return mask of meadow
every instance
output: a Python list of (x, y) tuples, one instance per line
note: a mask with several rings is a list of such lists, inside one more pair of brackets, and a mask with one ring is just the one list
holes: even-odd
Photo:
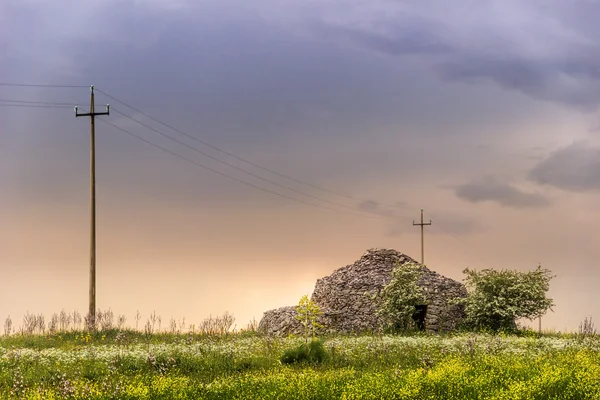
[(322, 362), (285, 364), (280, 361), (283, 352), (304, 342), (302, 337), (277, 338), (260, 335), (255, 330), (256, 325), (232, 333), (225, 328), (233, 323), (229, 317), (183, 331), (173, 322), (164, 330), (152, 327), (148, 321), (143, 330), (104, 326), (93, 332), (84, 331), (76, 326), (47, 328), (38, 326), (39, 333), (22, 329), (0, 337), (0, 398), (8, 399), (324, 399), (600, 399), (600, 339), (593, 333), (564, 334), (523, 331), (517, 335), (473, 333), (438, 334), (333, 336), (321, 338), (327, 356)]

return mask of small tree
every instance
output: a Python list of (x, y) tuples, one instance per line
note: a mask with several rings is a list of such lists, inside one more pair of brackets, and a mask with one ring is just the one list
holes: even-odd
[(456, 300), (458, 304), (463, 304), (466, 316), (465, 323), (468, 327), (476, 329), (489, 329), (493, 331), (516, 329), (516, 320), (522, 318), (532, 320), (541, 316), (554, 305), (552, 300), (546, 297), (550, 281), (553, 277), (549, 270), (538, 267), (534, 271), (522, 272), (514, 270), (504, 270), (498, 271), (490, 269), (486, 269), (479, 272), (467, 268), (463, 271), (467, 276), (465, 280), (469, 293), (468, 297)]
[(426, 304), (426, 300), (423, 289), (417, 283), (423, 272), (423, 268), (420, 264), (414, 263), (407, 263), (402, 265), (398, 262), (392, 273), (392, 278), (388, 284), (384, 287), (380, 294), (381, 302), (377, 314), (382, 320), (385, 327), (395, 331), (399, 330), (401, 331), (415, 328), (416, 324), (412, 317), (416, 310), (416, 306)]
[(317, 319), (322, 313), (318, 305), (310, 299), (305, 294), (300, 300), (296, 310), (298, 314), (296, 318), (302, 323), (305, 339), (306, 344), (308, 344), (308, 337), (312, 334), (314, 340), (316, 328), (322, 328), (322, 325), (318, 323)]

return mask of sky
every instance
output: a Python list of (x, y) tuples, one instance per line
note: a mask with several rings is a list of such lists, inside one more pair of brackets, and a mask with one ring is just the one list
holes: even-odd
[(556, 306), (541, 321), (546, 329), (576, 330), (583, 318), (600, 318), (597, 288), (600, 283), (600, 55), (599, 1), (593, 0), (455, 0), (450, 7), (442, 0), (255, 0), (103, 0), (77, 1), (5, 0), (0, 3), (0, 83), (60, 86), (0, 86), (0, 320), (10, 315), (18, 326), (25, 312), (50, 314), (62, 310), (87, 310), (89, 254), (89, 118), (76, 118), (72, 106), (88, 111), (91, 84), (95, 86), (96, 112), (110, 103), (111, 115), (96, 118), (97, 204), (97, 307), (126, 315), (130, 326), (137, 311), (146, 319), (151, 312), (191, 323), (229, 311), (240, 328), (269, 309), (296, 304), (302, 295), (312, 293), (316, 280), (354, 262), (369, 248), (393, 248), (420, 260), (420, 209), (433, 224), (425, 228), (425, 264), (432, 270), (461, 281), (464, 268), (533, 270), (539, 264), (555, 273), (549, 294)]

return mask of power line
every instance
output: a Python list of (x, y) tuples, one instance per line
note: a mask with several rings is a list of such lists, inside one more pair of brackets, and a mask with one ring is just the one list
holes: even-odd
[[(307, 186), (343, 197), (357, 201), (362, 201), (354, 196), (342, 194), (335, 191), (312, 184), (301, 180), (278, 172), (235, 155), (209, 143), (195, 137), (155, 118), (135, 107), (97, 88), (95, 90), (148, 118), (170, 129), (233, 158), (271, 173)], [(157, 133), (170, 139), (203, 155), (261, 180), (305, 196), (340, 207), (353, 210), (355, 208), (324, 199), (320, 197), (311, 195), (278, 183), (243, 169), (219, 159), (200, 150), (176, 139), (118, 110), (113, 108), (114, 111)], [(27, 107), (71, 107), (72, 105), (68, 103), (46, 102), (3, 99), (1, 101), (15, 102), (20, 104), (0, 104), (0, 106)], [(88, 86), (65, 85), (40, 85), (18, 84), (10, 84), (0, 83), (0, 85), (21, 86), (31, 86), (54, 87), (60, 86), (77, 87), (86, 87)], [(458, 241), (472, 248), (464, 241), (442, 227), (438, 224), (438, 228)], [(383, 205), (387, 208), (408, 209), (415, 208), (408, 205)], [(389, 216), (376, 216), (380, 218), (409, 219), (405, 217)], [(362, 216), (361, 214), (352, 214)]]
[[(336, 206), (353, 210), (354, 208), (312, 195), (303, 192), (278, 183), (221, 160), (198, 149), (180, 141), (118, 110), (113, 108), (114, 111), (135, 122), (151, 130), (199, 153), (212, 159), (264, 181), (272, 184), (317, 200), (325, 202)], [(108, 97), (157, 122), (171, 129), (181, 133), (199, 142), (207, 145), (235, 158), (269, 171), (269, 169), (243, 159), (200, 140), (154, 118), (134, 107), (125, 103), (118, 99), (96, 88), (96, 92), (100, 92)], [(49, 102), (18, 100), (9, 99), (0, 99), (0, 101), (18, 103), (22, 104), (0, 104), (0, 106), (27, 107), (71, 107), (73, 103), (57, 102)], [(471, 248), (474, 247), (442, 227), (438, 222), (438, 228), (443, 232)], [(407, 205), (402, 206), (398, 205), (383, 205), (390, 208), (405, 209), (413, 208)], [(271, 171), (279, 175), (297, 181), (296, 179)], [(387, 216), (396, 219), (408, 219), (403, 217)], [(359, 200), (351, 196), (342, 195), (344, 197)], [(327, 190), (328, 192), (335, 193), (334, 191)], [(440, 219), (430, 214), (435, 218)], [(310, 184), (308, 186), (315, 186)]]
[(10, 107), (33, 108), (74, 108), (73, 103), (57, 102), (30, 101), (26, 100), (2, 99), (0, 100), (0, 107)]
[(16, 83), (0, 82), (0, 86), (15, 87), (33, 87), (56, 88), (89, 88), (89, 85), (70, 85), (48, 84), (32, 84)]
[[(312, 195), (303, 192), (278, 183), (243, 169), (219, 159), (198, 149), (176, 139), (118, 110), (113, 108), (113, 110), (121, 115), (134, 121), (141, 125), (174, 141), (201, 154), (254, 177), (305, 196), (340, 207), (354, 210), (354, 208)], [(5, 99), (0, 99), (0, 101), (6, 101), (22, 103), (23, 104), (0, 104), (0, 106), (31, 107), (71, 107), (69, 103), (48, 102)], [(377, 215), (369, 215), (353, 213), (347, 213), (356, 216), (381, 219), (385, 218), (400, 219), (404, 219), (404, 217), (394, 216), (390, 216), (386, 217)], [(159, 147), (161, 147), (135, 135), (130, 132), (125, 132), (153, 145)], [(221, 173), (211, 168), (208, 168), (212, 171), (231, 178), (229, 175)], [(340, 211), (324, 207), (319, 207), (331, 211)], [(254, 187), (266, 190), (265, 188), (250, 184)], [(299, 200), (289, 196), (283, 196), (297, 201)], [(316, 206), (313, 203), (303, 202), (301, 203)], [(275, 194), (282, 195), (279, 193), (267, 190), (269, 192)], [(116, 128), (124, 131), (121, 127), (113, 126)], [(174, 155), (181, 157), (180, 155), (168, 151)], [(101, 121), (111, 125), (108, 121)], [(238, 180), (239, 182), (248, 183), (244, 181)]]
[[(152, 116), (133, 106), (95, 87), (95, 91), (104, 95), (114, 100), (161, 125), (162, 125), (187, 137), (215, 150), (233, 158), (270, 173), (325, 192), (357, 201), (363, 200), (350, 195), (345, 194), (313, 184), (273, 170), (243, 158), (209, 143), (185, 132)], [(36, 84), (14, 83), (0, 82), (0, 86), (29, 87), (69, 88), (88, 88), (90, 85), (70, 85), (48, 84)], [(395, 205), (386, 205), (387, 208), (408, 209), (414, 208), (409, 206)], [(66, 103), (55, 103), (56, 105), (67, 106), (72, 106)], [(141, 124), (141, 122), (127, 115), (125, 116)], [(36, 102), (14, 101), (25, 103), (44, 103), (42, 102)]]
[(58, 105), (52, 105), (32, 104), (0, 104), (0, 107), (10, 107), (31, 108), (67, 108), (67, 107), (71, 108), (74, 106)]
[[(325, 188), (304, 181), (278, 172), (231, 153), (183, 131), (154, 117), (135, 107), (99, 89), (95, 89), (100, 93), (159, 124), (183, 135), (195, 141), (242, 162), (273, 174), (293, 181), (325, 192), (357, 201), (363, 201), (351, 195), (347, 195)], [(262, 180), (287, 189), (292, 191), (327, 203), (346, 208), (353, 209), (353, 208), (315, 196), (309, 195), (303, 192), (275, 182), (252, 173), (207, 154), (195, 148), (193, 150), (236, 169)], [(128, 115), (124, 115), (128, 118), (162, 135), (166, 134), (157, 130)], [(399, 209), (411, 209), (416, 208), (406, 205), (384, 205), (385, 207)], [(396, 219), (409, 219), (405, 217), (390, 217)], [(192, 148), (186, 144), (182, 144), (187, 147)], [(114, 110), (122, 114), (119, 110)], [(173, 140), (178, 141), (170, 137)]]
[(32, 101), (24, 100), (4, 99), (0, 99), (0, 101), (5, 102), (9, 102), (23, 104), (32, 104), (49, 105), (74, 107), (74, 103), (58, 102), (54, 102)]
[[(248, 160), (222, 149), (157, 119), (135, 107), (97, 88), (96, 91), (118, 102), (157, 123), (230, 157), (275, 175), (318, 190), (356, 201), (363, 201), (353, 196), (348, 195), (307, 182), (273, 170)], [(340, 207), (354, 210), (354, 208), (302, 192), (258, 175), (221, 160), (184, 143), (122, 112), (114, 110), (120, 114), (153, 131), (197, 152), (210, 158), (261, 180), (302, 195)], [(330, 211), (344, 212), (300, 200), (238, 179), (179, 155), (106, 121), (102, 121), (153, 146), (201, 167), (244, 184), (266, 192), (304, 204)], [(58, 102), (49, 102), (7, 99), (0, 100), (0, 107), (44, 108), (73, 107), (72, 103)], [(29, 84), (0, 82), (0, 86), (58, 88), (88, 88), (88, 85)], [(368, 218), (389, 219), (407, 219), (409, 218), (387, 215), (368, 215), (345, 212), (343, 213)], [(436, 228), (440, 230), (463, 244), (474, 249), (474, 247), (441, 226), (438, 221)], [(408, 205), (390, 205), (383, 204), (384, 207), (399, 209), (410, 209), (415, 208)], [(5, 105), (1, 102), (10, 103)]]
[[(183, 142), (130, 116), (113, 107), (112, 110), (121, 115), (136, 122), (142, 126), (172, 140), (179, 144), (192, 150), (200, 154), (218, 162), (258, 179), (269, 183), (276, 186), (310, 198), (330, 204), (334, 206), (354, 210), (356, 208), (328, 200), (321, 197), (315, 196), (293, 188), (263, 177), (259, 175), (246, 170), (235, 165), (222, 160)], [(397, 219), (400, 217), (392, 217)]]
[[(141, 121), (113, 108), (114, 111), (146, 128), (151, 130), (201, 154), (226, 165), (256, 178), (307, 197), (328, 203), (338, 207), (354, 210), (354, 208), (305, 193), (299, 190), (278, 183), (219, 159), (185, 143), (180, 141), (173, 137), (144, 123)], [(125, 132), (151, 145), (203, 168), (211, 170), (211, 171), (263, 191), (298, 202), (331, 211), (343, 212), (342, 211), (323, 207), (272, 191), (229, 176), (213, 169), (197, 163), (161, 147), (142, 138), (138, 137), (130, 132)], [(35, 108), (43, 108), (72, 107), (72, 103), (60, 102), (53, 102), (7, 99), (0, 99), (0, 106)], [(368, 218), (387, 219), (409, 219), (401, 216), (375, 214), (369, 215), (344, 212), (350, 215)], [(471, 245), (439, 224), (439, 220), (436, 228), (472, 250), (476, 248)], [(111, 96), (107, 96), (129, 107), (155, 121), (161, 122)], [(270, 169), (262, 167), (257, 164), (247, 161), (239, 157), (232, 155), (235, 158), (270, 172)], [(383, 205), (386, 207), (407, 209), (412, 207), (405, 205)], [(300, 183), (304, 182), (273, 171), (277, 175), (289, 178)], [(205, 142), (190, 135), (179, 132), (201, 143)], [(120, 130), (125, 131), (121, 128), (113, 125), (105, 121), (101, 121), (107, 123)], [(179, 130), (168, 125), (162, 124), (178, 132)], [(424, 257), (423, 242), (422, 244), (422, 262)], [(342, 195), (344, 197), (359, 200), (351, 196)], [(308, 186), (323, 189), (315, 185), (308, 184)], [(325, 189), (325, 191), (336, 194), (337, 192)], [(17, 103), (15, 104), (2, 104), (2, 102)], [(224, 154), (231, 155), (225, 151), (220, 151)], [(208, 146), (221, 150), (214, 146), (208, 145)], [(430, 213), (435, 219), (439, 219)], [(102, 91), (96, 89), (97, 93)]]
[(270, 173), (322, 191), (355, 200), (359, 200), (354, 197), (315, 185), (287, 175), (273, 170), (255, 163), (224, 150), (207, 142), (185, 132), (173, 126), (163, 122), (132, 106), (105, 92), (97, 88), (98, 92), (103, 94), (111, 99), (116, 101), (138, 113), (168, 128), (181, 134), (206, 146), (233, 158)]
[(308, 202), (277, 192), (268, 189), (237, 178), (202, 164), (165, 148), (144, 138), (133, 133), (105, 120), (98, 120), (113, 127), (150, 145), (168, 153), (176, 157), (191, 163), (199, 167), (210, 171), (214, 173), (235, 181), (262, 191), (290, 200), (314, 207), (330, 211), (338, 212), (355, 216), (366, 218), (370, 218), (381, 219), (386, 217), (374, 215), (357, 214), (325, 207), (318, 204)]
[[(226, 155), (252, 166), (278, 176), (315, 189), (359, 202), (364, 200), (353, 196), (345, 194), (304, 181), (276, 171), (231, 153), (181, 130), (150, 115), (139, 109), (100, 89), (96, 89), (96, 91), (142, 115), (151, 120), (165, 127), (181, 134), (195, 141)], [(389, 208), (402, 209), (412, 209), (417, 208), (406, 205), (383, 205)], [(140, 121), (127, 115), (136, 122), (141, 123)], [(402, 219), (411, 220), (408, 218), (404, 218)]]

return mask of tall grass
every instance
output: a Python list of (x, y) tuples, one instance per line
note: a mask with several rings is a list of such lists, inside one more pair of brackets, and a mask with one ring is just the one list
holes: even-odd
[[(198, 324), (186, 324), (185, 318), (178, 321), (171, 317), (168, 327), (162, 324), (163, 318), (154, 311), (148, 316), (141, 329), (139, 323), (143, 316), (138, 311), (135, 316), (135, 329), (126, 325), (127, 317), (121, 314), (116, 317), (110, 308), (106, 310), (97, 309), (95, 319), (88, 315), (82, 316), (78, 311), (68, 312), (63, 310), (59, 313), (53, 313), (47, 324), (44, 314), (33, 314), (28, 312), (24, 315), (22, 324), (16, 328), (10, 315), (4, 321), (4, 336), (17, 335), (41, 335), (70, 332), (87, 331), (93, 332), (99, 331), (125, 330), (142, 332), (151, 335), (161, 333), (181, 334), (190, 332), (205, 335), (225, 335), (229, 333), (238, 331), (235, 326), (235, 317), (228, 312), (217, 316), (210, 316), (201, 320)], [(259, 323), (254, 319), (239, 331), (256, 331)]]

